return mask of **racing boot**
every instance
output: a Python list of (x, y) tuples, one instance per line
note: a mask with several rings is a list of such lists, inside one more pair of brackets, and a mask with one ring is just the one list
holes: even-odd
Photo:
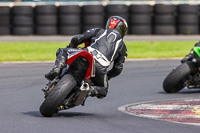
[(58, 76), (64, 67), (66, 66), (67, 58), (66, 58), (63, 56), (58, 56), (56, 59), (55, 64), (51, 71), (49, 73), (45, 74), (45, 78), (46, 78), (51, 81), (57, 76)]
[(101, 99), (107, 95), (107, 88), (98, 86), (90, 86), (90, 87), (89, 91), (88, 96), (100, 98)]

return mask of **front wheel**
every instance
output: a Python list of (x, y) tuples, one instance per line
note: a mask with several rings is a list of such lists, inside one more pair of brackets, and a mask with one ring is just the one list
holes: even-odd
[(197, 68), (197, 64), (193, 63), (195, 62), (190, 61), (188, 62), (186, 62), (180, 65), (171, 72), (169, 74), (165, 79), (163, 83), (163, 88), (165, 92), (170, 93), (175, 93), (179, 91), (184, 88), (184, 83), (187, 79), (187, 78), (189, 75), (198, 71)]
[(50, 93), (45, 99), (43, 103), (41, 104), (40, 108), (40, 112), (43, 116), (47, 117), (51, 117), (54, 113), (56, 113), (58, 109), (57, 109), (63, 102), (67, 96), (75, 86), (77, 84), (76, 81), (72, 75), (68, 74), (64, 75), (61, 79), (56, 85)]

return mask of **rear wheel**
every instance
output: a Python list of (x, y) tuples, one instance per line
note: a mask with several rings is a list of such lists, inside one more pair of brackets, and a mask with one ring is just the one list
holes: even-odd
[(197, 65), (193, 62), (187, 62), (185, 63), (184, 63), (180, 65), (171, 72), (169, 74), (165, 79), (163, 83), (163, 88), (165, 92), (170, 93), (175, 93), (179, 91), (184, 88), (184, 83), (187, 79), (188, 76), (193, 73), (198, 71), (197, 69)]
[(64, 75), (61, 79), (56, 85), (50, 93), (46, 98), (40, 107), (40, 112), (43, 116), (47, 117), (51, 117), (52, 115), (58, 111), (58, 109), (57, 109), (63, 102), (68, 95), (75, 86), (77, 84), (75, 79), (74, 78), (74, 77), (69, 74), (65, 74), (67, 75)]

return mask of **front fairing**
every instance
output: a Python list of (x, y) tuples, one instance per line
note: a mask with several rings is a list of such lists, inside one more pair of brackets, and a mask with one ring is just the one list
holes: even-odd
[(200, 47), (194, 47), (194, 51), (193, 56), (195, 60), (195, 61), (199, 67), (200, 65)]

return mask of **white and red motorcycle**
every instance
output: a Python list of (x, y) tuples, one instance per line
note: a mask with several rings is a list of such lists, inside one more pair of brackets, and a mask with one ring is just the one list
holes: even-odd
[(90, 53), (86, 51), (82, 51), (82, 52), (76, 54), (69, 58), (67, 62), (67, 68), (63, 69), (62, 73), (53, 80), (48, 83), (43, 90), (43, 91), (45, 95), (45, 99), (41, 105), (40, 108), (40, 112), (43, 116), (47, 117), (51, 117), (54, 113), (56, 113), (61, 110), (68, 109), (76, 106), (83, 105), (85, 101), (88, 96), (89, 91), (89, 87), (91, 79), (90, 78), (95, 76), (95, 63), (93, 57)]

